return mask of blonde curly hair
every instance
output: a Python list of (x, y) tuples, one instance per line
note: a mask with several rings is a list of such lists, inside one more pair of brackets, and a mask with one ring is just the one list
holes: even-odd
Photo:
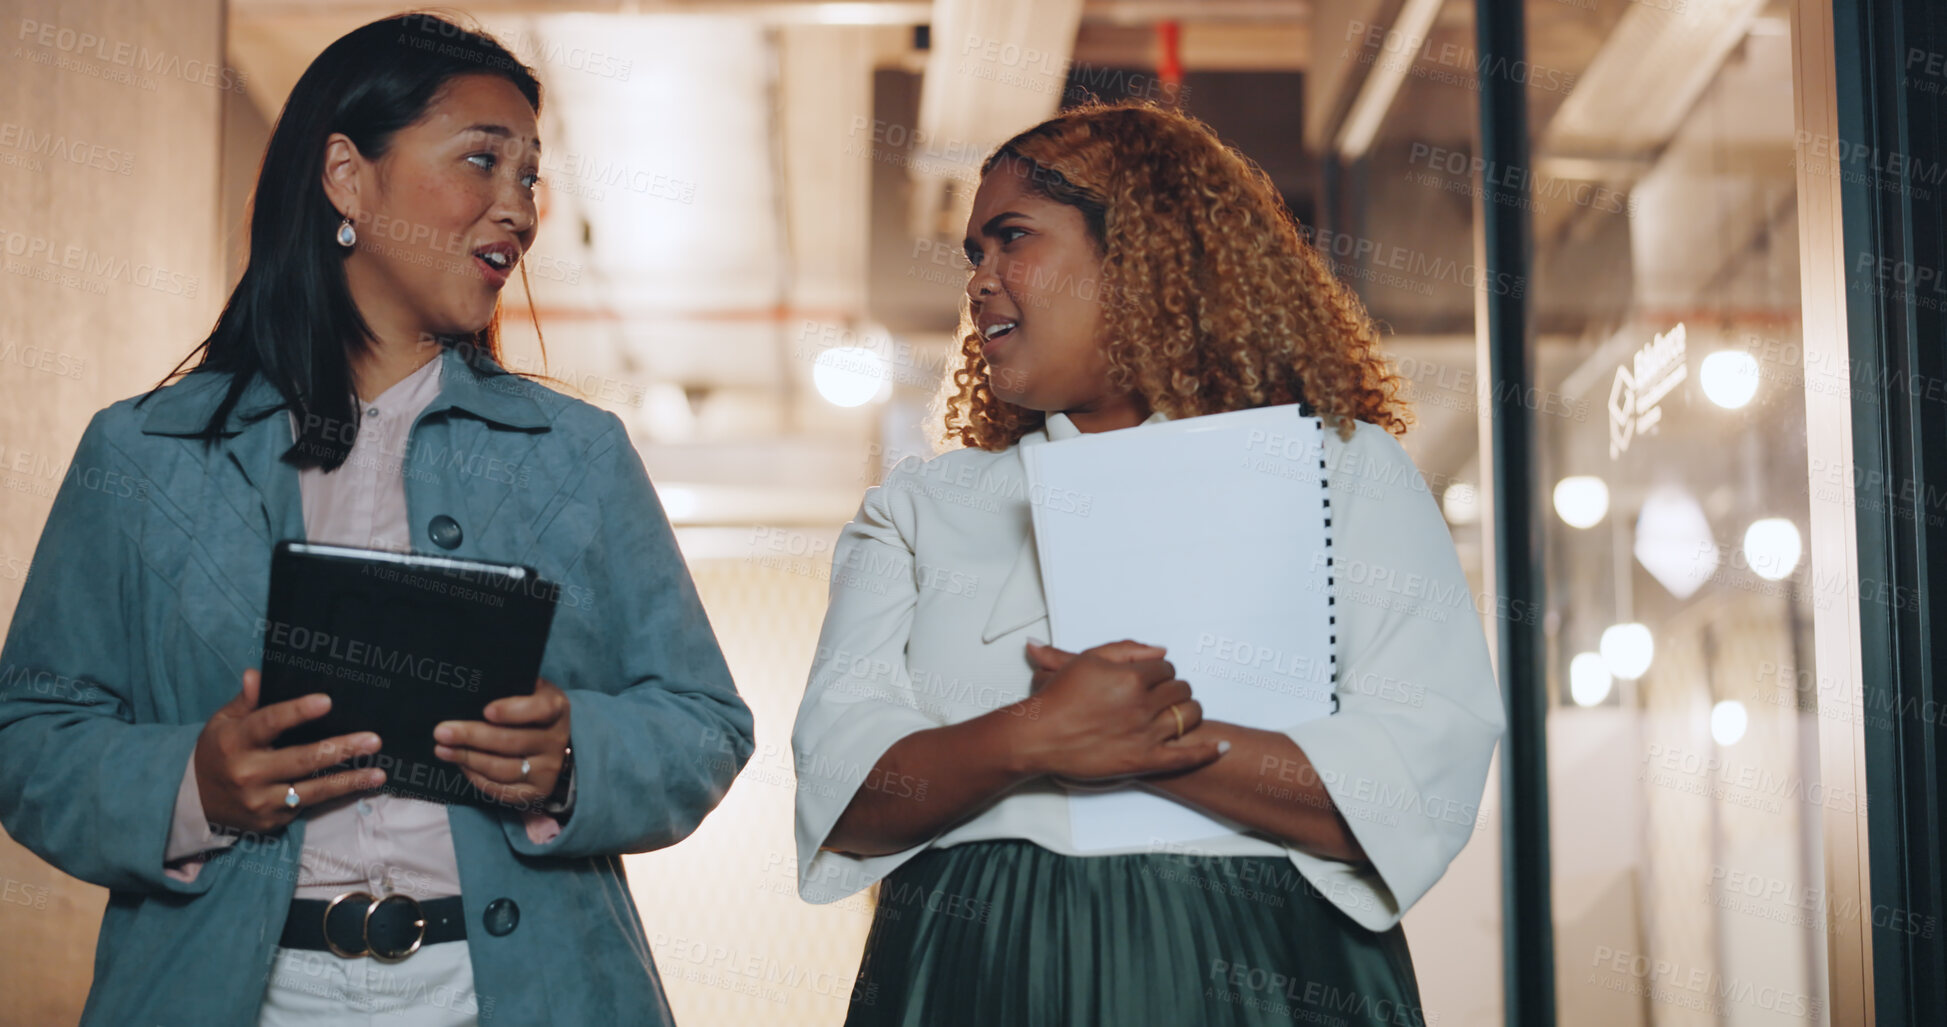
[[(1131, 391), (1172, 419), (1271, 405), (1303, 403), (1348, 441), (1358, 420), (1376, 424), (1399, 436), (1411, 425), (1411, 412), (1399, 395), (1403, 383), (1380, 354), (1377, 332), (1358, 297), (1334, 276), (1324, 257), (1304, 242), (1268, 176), (1196, 118), (1146, 103), (1090, 104), (1064, 112), (1008, 140), (982, 163), (982, 179), (1005, 159), (1025, 164), (1030, 189), (1081, 211), (1103, 260), (1101, 336), (1114, 388)], [(944, 443), (1000, 451), (1044, 424), (1045, 414), (1004, 402), (994, 394), (968, 307), (962, 304), (961, 361), (943, 383)]]

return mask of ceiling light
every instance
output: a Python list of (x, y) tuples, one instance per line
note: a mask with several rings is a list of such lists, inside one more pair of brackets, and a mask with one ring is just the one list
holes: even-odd
[(1616, 677), (1631, 680), (1641, 677), (1650, 666), (1654, 653), (1653, 637), (1648, 627), (1640, 623), (1630, 622), (1613, 625), (1603, 631), (1599, 645), (1600, 657), (1610, 673)]
[(1735, 744), (1746, 734), (1749, 720), (1748, 712), (1744, 704), (1736, 700), (1725, 700), (1714, 704), (1710, 716), (1710, 728), (1713, 739), (1719, 746), (1729, 746)]
[(1582, 652), (1572, 658), (1569, 670), (1571, 697), (1578, 706), (1591, 707), (1601, 704), (1611, 692), (1613, 679), (1607, 664), (1599, 654), (1592, 652)]
[(836, 406), (854, 407), (885, 398), (890, 394), (890, 377), (885, 359), (873, 350), (854, 346), (833, 347), (820, 353), (814, 362), (813, 375), (814, 385), (821, 396)]
[(1609, 504), (1609, 492), (1603, 479), (1595, 476), (1582, 475), (1567, 477), (1558, 482), (1553, 491), (1553, 503), (1558, 516), (1570, 526), (1580, 529), (1589, 528), (1602, 521), (1606, 515)]
[(1720, 350), (1706, 356), (1699, 369), (1701, 385), (1707, 398), (1722, 408), (1735, 410), (1743, 407), (1753, 398), (1759, 385), (1760, 373), (1758, 362), (1750, 353), (1739, 350)]
[(688, 520), (696, 515), (699, 505), (698, 497), (693, 489), (683, 486), (667, 486), (657, 490), (657, 497), (663, 506), (667, 519), (672, 523)]
[(1766, 579), (1774, 581), (1786, 578), (1794, 571), (1802, 552), (1800, 535), (1791, 519), (1773, 517), (1754, 521), (1746, 530), (1743, 541), (1743, 556), (1753, 572)]

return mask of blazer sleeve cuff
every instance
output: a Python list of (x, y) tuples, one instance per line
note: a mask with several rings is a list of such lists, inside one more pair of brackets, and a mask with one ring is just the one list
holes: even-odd
[[(130, 868), (157, 888), (196, 895), (208, 890), (210, 881), (198, 879), (201, 868), (209, 856), (232, 845), (237, 837), (211, 830), (203, 811), (194, 772), (194, 752), (203, 724), (176, 725), (128, 725), (132, 732), (152, 736), (118, 748), (128, 760), (114, 777), (128, 793), (119, 799), (103, 795), (102, 807), (113, 818), (118, 808), (140, 809), (140, 813), (121, 820), (130, 829), (119, 834), (126, 842), (103, 840), (103, 855), (140, 863)], [(178, 856), (179, 846), (193, 849), (187, 857)], [(192, 809), (184, 809), (185, 788)]]
[(882, 703), (879, 710), (848, 709), (813, 744), (797, 746), (796, 834), (799, 894), (807, 903), (828, 904), (864, 890), (931, 845), (932, 838), (896, 853), (864, 857), (821, 849), (838, 820), (889, 748), (906, 736), (938, 725), (918, 710)]
[(1371, 865), (1367, 868), (1291, 850), (1293, 863), (1325, 897), (1363, 927), (1380, 932), (1390, 928), (1441, 877), (1446, 865), (1420, 814), (1428, 803), (1386, 731), (1358, 716), (1320, 717), (1285, 731), (1308, 758)]
[(164, 853), (164, 863), (169, 866), (168, 872), (178, 880), (193, 881), (203, 860), (197, 860), (180, 867), (175, 866), (208, 851), (227, 847), (235, 843), (237, 835), (213, 831), (202, 806), (192, 747), (177, 792), (169, 834)]
[(529, 841), (536, 845), (545, 845), (562, 833), (564, 820), (568, 819), (573, 809), (576, 789), (575, 768), (572, 764), (569, 768), (565, 798), (558, 804), (550, 802), (543, 803), (541, 812), (527, 811), (523, 813), (524, 826)]

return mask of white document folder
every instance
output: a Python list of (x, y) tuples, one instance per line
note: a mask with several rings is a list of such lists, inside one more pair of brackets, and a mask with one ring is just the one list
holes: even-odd
[[(1207, 719), (1281, 731), (1334, 710), (1335, 667), (1329, 505), (1323, 461), (1323, 423), (1292, 404), (1166, 421), (1021, 448), (1053, 645), (1074, 652), (1124, 638), (1165, 647), (1179, 677), (1190, 683)], [(1073, 843), (1081, 851), (1140, 848), (1240, 833), (1246, 828), (1130, 785), (1069, 791)]]

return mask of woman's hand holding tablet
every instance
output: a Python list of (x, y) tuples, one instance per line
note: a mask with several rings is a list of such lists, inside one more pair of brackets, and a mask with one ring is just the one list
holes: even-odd
[[(570, 741), (570, 703), (561, 688), (539, 677), (534, 694), (501, 698), (485, 706), (486, 721), (443, 721), (435, 727), (435, 756), (457, 764), (477, 789), (500, 802), (535, 809), (555, 791)], [(520, 771), (523, 760), (529, 764), (525, 779)]]
[[(330, 697), (316, 693), (258, 708), (260, 673), (255, 669), (245, 670), (239, 695), (212, 714), (199, 737), (194, 753), (195, 773), (205, 818), (212, 824), (244, 831), (273, 831), (288, 825), (303, 808), (340, 796), (382, 786), (386, 772), (377, 768), (355, 769), (312, 779), (313, 772), (359, 756), (378, 752), (380, 737), (370, 732), (346, 734), (306, 744), (277, 747), (273, 741), (287, 729), (325, 715), (330, 709)], [(293, 805), (287, 799), (294, 789), (299, 801)]]

